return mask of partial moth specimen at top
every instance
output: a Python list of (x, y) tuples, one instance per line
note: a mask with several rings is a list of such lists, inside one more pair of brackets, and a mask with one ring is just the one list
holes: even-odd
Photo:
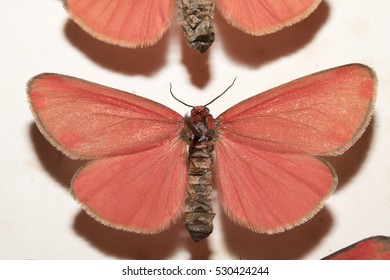
[(233, 26), (251, 35), (259, 36), (277, 31), (300, 21), (304, 19), (316, 9), (321, 0), (242, 0), (236, 1), (226, 0), (122, 0), (65, 0), (65, 6), (73, 20), (87, 32), (94, 37), (109, 43), (131, 48), (147, 46), (155, 44), (163, 35), (177, 16), (190, 46), (202, 54), (214, 43), (214, 14), (216, 6), (224, 18)]

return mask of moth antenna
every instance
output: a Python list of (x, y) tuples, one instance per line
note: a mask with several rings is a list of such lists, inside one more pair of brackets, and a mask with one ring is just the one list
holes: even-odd
[(233, 81), (222, 93), (206, 104), (204, 106), (206, 107), (222, 96), (224, 94), (233, 86), (237, 78), (236, 76)]
[[(222, 96), (224, 94), (233, 86), (237, 78), (238, 77), (235, 77), (232, 83), (219, 95), (203, 106), (205, 106), (206, 107)], [(172, 84), (170, 83), (169, 82), (170, 86), (170, 92), (173, 98), (182, 104), (188, 107), (192, 108), (196, 107), (191, 105), (190, 105), (182, 101), (175, 96), (172, 91)]]
[(188, 107), (193, 108), (195, 107), (193, 106), (188, 104), (182, 101), (176, 97), (174, 95), (172, 91), (172, 84), (170, 83), (169, 82), (170, 86), (170, 92), (173, 98), (182, 104)]

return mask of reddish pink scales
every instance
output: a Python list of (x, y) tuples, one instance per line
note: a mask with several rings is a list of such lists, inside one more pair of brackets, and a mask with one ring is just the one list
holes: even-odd
[(270, 234), (287, 230), (308, 220), (323, 207), (325, 201), (336, 187), (337, 177), (333, 168), (318, 156), (333, 156), (341, 154), (357, 141), (369, 123), (373, 112), (376, 95), (376, 76), (370, 68), (359, 64), (350, 64), (313, 74), (293, 81), (238, 103), (215, 119), (204, 106), (194, 107), (190, 117), (183, 117), (165, 106), (138, 96), (75, 78), (54, 74), (42, 74), (32, 79), (28, 86), (29, 100), (39, 129), (52, 144), (71, 158), (92, 160), (74, 176), (71, 187), (73, 194), (91, 216), (109, 226), (139, 233), (154, 233), (166, 229), (186, 212), (185, 224), (193, 239), (197, 241), (211, 234), (213, 214), (211, 195), (214, 186), (218, 189), (223, 209), (232, 220), (256, 232)]
[(182, 27), (190, 46), (203, 53), (210, 47), (214, 40), (214, 31), (213, 22), (215, 5), (228, 22), (247, 33), (254, 35), (261, 35), (274, 32), (302, 20), (315, 10), (319, 4), (321, 0), (242, 0), (238, 1), (226, 0), (145, 0), (66, 0), (65, 5), (72, 19), (91, 35), (106, 42), (127, 47), (134, 47), (151, 45), (157, 42), (172, 23), (176, 9), (178, 13), (178, 20)]

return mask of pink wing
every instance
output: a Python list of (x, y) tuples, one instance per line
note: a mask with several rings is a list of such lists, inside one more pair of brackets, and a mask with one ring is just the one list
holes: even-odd
[(216, 145), (216, 181), (219, 193), (225, 211), (232, 220), (256, 232), (267, 233), (275, 233), (289, 229), (306, 221), (322, 208), (324, 201), (333, 191), (337, 183), (337, 178), (331, 166), (324, 161), (309, 155), (301, 154), (286, 154), (263, 151), (234, 142), (222, 135)]
[(152, 233), (166, 228), (180, 214), (186, 193), (187, 180), (186, 145), (179, 136), (183, 123), (181, 116), (167, 107), (135, 95), (74, 78), (53, 74), (42, 74), (32, 79), (28, 87), (30, 103), (40, 130), (52, 144), (72, 158), (100, 158), (86, 165), (73, 177), (72, 186), (74, 195), (83, 205), (87, 212), (100, 221), (114, 227), (139, 232)]
[(216, 3), (223, 16), (234, 26), (252, 35), (261, 35), (274, 32), (300, 21), (305, 18), (317, 8), (321, 0), (243, 0), (239, 1), (223, 0), (216, 0)]
[(310, 154), (328, 156), (341, 154), (358, 140), (364, 131), (372, 116), (376, 92), (376, 80), (375, 75), (371, 69), (363, 65), (357, 64), (351, 64), (327, 70), (298, 79), (248, 99), (234, 106), (219, 116), (221, 134), (235, 142), (257, 147), (262, 150), (268, 151), (290, 153), (302, 152)]
[(360, 241), (351, 245), (332, 254), (323, 259), (330, 260), (390, 260), (390, 238), (383, 236), (375, 236)]
[(100, 159), (91, 162), (79, 170), (73, 179), (72, 190), (76, 199), (80, 201), (87, 212), (102, 223), (117, 228), (142, 233), (152, 233), (160, 231), (168, 227), (181, 214), (186, 194), (187, 178), (187, 158), (186, 147), (178, 138), (169, 142), (148, 150), (127, 155)]
[(174, 3), (170, 0), (149, 0), (145, 1), (129, 0), (66, 0), (66, 6), (72, 19), (86, 31), (95, 37), (106, 42), (127, 47), (133, 47), (149, 45), (153, 44), (158, 41), (169, 26), (173, 17)]
[(128, 154), (162, 145), (179, 136), (182, 125), (182, 117), (172, 110), (162, 105), (138, 96), (75, 78), (54, 74), (42, 74), (32, 79), (29, 83), (29, 96), (31, 105), (36, 118), (36, 122), (40, 130), (53, 145), (70, 157), (76, 159), (87, 159)]
[(371, 117), (376, 93), (376, 81), (374, 73), (366, 66), (354, 64), (328, 70), (296, 80), (246, 100), (234, 106), (219, 117), (219, 138), (216, 144), (216, 184), (219, 189), (225, 211), (233, 220), (255, 231), (271, 233), (282, 231), (304, 222), (315, 214), (323, 205), (324, 200), (332, 193), (337, 182), (337, 178), (332, 167), (324, 161), (311, 155), (336, 155), (341, 153), (353, 144), (363, 132)]

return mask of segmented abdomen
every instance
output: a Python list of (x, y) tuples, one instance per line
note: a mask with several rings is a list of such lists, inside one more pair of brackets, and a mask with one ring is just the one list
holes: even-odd
[(189, 195), (186, 201), (185, 211), (186, 215), (185, 226), (194, 241), (199, 241), (205, 238), (211, 234), (213, 230), (213, 226), (212, 221), (215, 215), (212, 208), (212, 175), (213, 161), (214, 145), (212, 141), (204, 143), (201, 147), (191, 146), (189, 148), (189, 186), (188, 191)]
[(214, 41), (215, 35), (212, 21), (214, 17), (215, 0), (176, 0), (178, 8), (178, 12), (180, 24), (181, 24), (190, 46), (195, 49), (202, 53), (206, 51), (211, 45)]

